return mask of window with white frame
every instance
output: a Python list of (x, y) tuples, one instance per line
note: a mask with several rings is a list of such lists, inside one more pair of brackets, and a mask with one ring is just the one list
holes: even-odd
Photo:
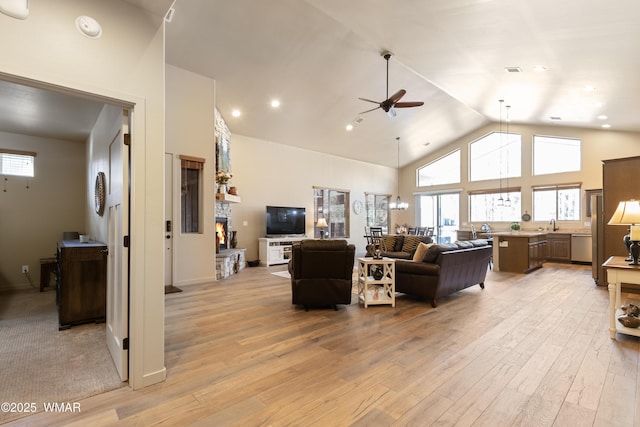
[(469, 192), (469, 207), (470, 213), (469, 217), (471, 222), (505, 222), (520, 221), (522, 212), (521, 207), (521, 190), (518, 186), (513, 188), (495, 189)]
[(365, 193), (366, 219), (366, 227), (381, 227), (384, 234), (389, 234), (389, 195), (369, 193)]
[(35, 152), (5, 149), (0, 149), (0, 175), (5, 175), (29, 177), (34, 177), (35, 170), (34, 166), (36, 154)]
[(493, 132), (485, 136), (474, 141), (469, 144), (469, 181), (478, 181), (521, 176), (521, 135), (519, 134), (500, 132)]
[(419, 187), (456, 183), (460, 183), (461, 179), (461, 154), (459, 149), (417, 169), (417, 184)]
[(350, 202), (350, 192), (343, 190), (326, 188), (314, 187), (314, 237), (319, 238), (321, 234), (320, 231), (326, 229), (323, 227), (317, 227), (318, 218), (324, 218), (328, 226), (328, 236), (331, 238), (339, 237), (344, 238), (349, 238), (350, 222), (349, 210)]
[(570, 184), (533, 187), (533, 221), (549, 221), (553, 219), (565, 221), (580, 221), (580, 208), (581, 204), (580, 200), (581, 188), (581, 184), (577, 183), (575, 184)]
[(568, 172), (581, 171), (581, 140), (572, 138), (533, 135), (533, 175), (539, 175)]

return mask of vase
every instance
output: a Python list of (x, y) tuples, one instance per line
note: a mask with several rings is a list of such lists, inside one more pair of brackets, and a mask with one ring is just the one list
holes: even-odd
[(218, 193), (225, 194), (227, 193), (227, 184), (223, 184), (219, 183), (218, 186)]
[(237, 236), (237, 231), (231, 231), (230, 247), (234, 249), (236, 248), (237, 244), (237, 239), (236, 234)]

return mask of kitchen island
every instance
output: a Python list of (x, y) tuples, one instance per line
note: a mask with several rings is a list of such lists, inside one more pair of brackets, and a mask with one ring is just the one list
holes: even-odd
[(545, 260), (547, 252), (547, 232), (513, 231), (515, 232), (494, 232), (493, 235), (494, 242), (493, 247), (493, 254), (494, 270), (499, 271), (519, 273), (528, 273), (542, 266)]

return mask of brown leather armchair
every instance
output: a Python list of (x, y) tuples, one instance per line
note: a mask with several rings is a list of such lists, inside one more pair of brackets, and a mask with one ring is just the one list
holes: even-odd
[(354, 244), (348, 244), (346, 240), (304, 240), (293, 245), (291, 259), (288, 266), (291, 276), (292, 304), (303, 305), (306, 311), (309, 306), (333, 306), (337, 311), (337, 304), (350, 304), (352, 295), (352, 282), (355, 254), (355, 248)]

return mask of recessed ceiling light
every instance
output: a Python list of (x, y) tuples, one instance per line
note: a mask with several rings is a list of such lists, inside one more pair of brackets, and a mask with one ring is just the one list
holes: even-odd
[(605, 128), (609, 128), (612, 126), (609, 124), (604, 124), (600, 127)]
[(547, 70), (547, 68), (541, 65), (537, 65), (539, 66), (536, 66), (532, 69), (536, 72), (543, 72)]
[(505, 71), (511, 73), (521, 73), (522, 71), (523, 70), (519, 67), (505, 67)]
[(280, 105), (280, 101), (276, 99), (275, 99), (271, 101), (271, 106), (274, 108), (278, 108)]
[(346, 126), (346, 130), (349, 131), (353, 130), (353, 125), (351, 124), (347, 124)]
[(605, 120), (609, 117), (605, 115), (601, 115), (596, 117), (601, 120)]
[(232, 111), (232, 116), (234, 117), (238, 117), (242, 114), (241, 113), (238, 109)]
[(593, 92), (597, 89), (593, 86), (591, 86), (589, 85), (584, 87), (584, 90), (588, 92)]

